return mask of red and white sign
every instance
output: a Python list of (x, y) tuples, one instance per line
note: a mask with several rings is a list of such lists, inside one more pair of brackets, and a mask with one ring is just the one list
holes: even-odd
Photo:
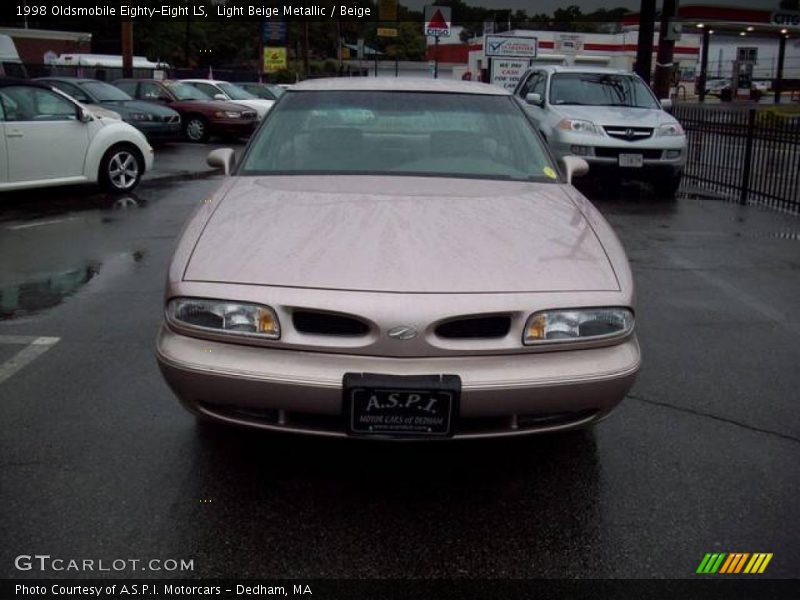
[(430, 5), (425, 7), (424, 30), (426, 36), (445, 37), (449, 37), (451, 33), (451, 7)]

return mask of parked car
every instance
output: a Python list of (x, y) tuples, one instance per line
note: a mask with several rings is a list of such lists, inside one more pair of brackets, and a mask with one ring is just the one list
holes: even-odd
[(687, 156), (687, 140), (680, 123), (664, 110), (669, 100), (659, 102), (648, 86), (637, 75), (616, 69), (581, 67), (540, 66), (527, 70), (514, 91), (516, 97), (539, 130), (556, 156), (576, 155), (585, 159), (592, 167), (593, 173), (620, 179), (642, 180), (652, 183), (658, 196), (673, 199), (678, 191)]
[(252, 94), (260, 98), (274, 101), (281, 97), (286, 91), (284, 88), (276, 84), (256, 82), (245, 82), (243, 83), (238, 83), (237, 85)]
[(236, 137), (249, 136), (254, 130), (257, 124), (257, 112), (239, 104), (214, 100), (196, 88), (173, 80), (138, 79), (122, 79), (112, 82), (116, 86), (137, 99), (167, 106), (180, 114), (184, 134), (191, 142), (205, 142), (213, 135), (228, 137)]
[(263, 118), (275, 102), (274, 101), (261, 98), (247, 91), (232, 83), (223, 81), (203, 79), (182, 79), (180, 82), (193, 86), (216, 100), (234, 102), (246, 106), (257, 111), (259, 120)]
[(719, 97), (722, 90), (730, 86), (732, 80), (721, 78), (715, 79), (708, 79), (706, 83), (706, 93), (711, 96), (715, 96)]
[(557, 431), (588, 426), (605, 417), (624, 398), (640, 366), (640, 352), (634, 329), (634, 291), (630, 267), (620, 242), (599, 211), (571, 185), (572, 177), (589, 169), (583, 158), (563, 157), (561, 170), (521, 108), (506, 89), (473, 82), (384, 78), (341, 78), (304, 81), (288, 90), (250, 142), (238, 167), (232, 149), (216, 149), (208, 161), (231, 175), (191, 217), (170, 263), (165, 299), (165, 318), (157, 342), (157, 357), (164, 376), (184, 405), (201, 417), (232, 424), (296, 433), (373, 438), (474, 438)]
[(135, 100), (124, 91), (110, 84), (98, 80), (64, 77), (45, 77), (36, 80), (58, 89), (87, 106), (97, 105), (115, 112), (126, 122), (140, 130), (150, 141), (175, 139), (181, 135), (180, 114), (170, 108), (147, 102)]
[(153, 150), (141, 132), (122, 121), (100, 117), (66, 95), (45, 85), (24, 80), (0, 79), (0, 135), (4, 141), (0, 146), (0, 191), (48, 186), (98, 182), (112, 192), (129, 192), (137, 186), (142, 176), (153, 165)]

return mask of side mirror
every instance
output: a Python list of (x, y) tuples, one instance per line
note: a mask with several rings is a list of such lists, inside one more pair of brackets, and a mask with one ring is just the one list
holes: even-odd
[(589, 172), (589, 165), (587, 161), (581, 158), (574, 156), (564, 156), (561, 161), (564, 167), (566, 174), (567, 183), (571, 184), (573, 178), (585, 175)]
[(207, 163), (209, 166), (222, 169), (225, 176), (230, 175), (235, 165), (235, 154), (233, 149), (229, 148), (219, 148), (210, 152), (207, 158)]
[(227, 98), (224, 94), (220, 93), (216, 93), (218, 94), (214, 94), (213, 98), (216, 100), (226, 101), (228, 99)]
[(93, 120), (93, 117), (90, 112), (80, 106), (77, 110), (77, 116), (79, 121), (83, 123), (87, 123)]
[(525, 95), (525, 100), (527, 104), (538, 106), (542, 107), (544, 103), (541, 94), (537, 93), (529, 93)]
[(668, 98), (665, 98), (660, 100), (661, 107), (666, 111), (666, 110), (670, 110), (673, 106), (673, 104), (672, 100)]

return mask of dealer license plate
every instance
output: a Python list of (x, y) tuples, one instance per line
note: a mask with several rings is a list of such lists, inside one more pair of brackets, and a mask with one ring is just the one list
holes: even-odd
[(344, 412), (347, 418), (348, 433), (352, 435), (394, 437), (444, 437), (452, 434), (453, 416), (457, 411), (461, 384), (459, 376), (447, 375), (419, 376), (401, 376), (347, 373), (344, 378)]

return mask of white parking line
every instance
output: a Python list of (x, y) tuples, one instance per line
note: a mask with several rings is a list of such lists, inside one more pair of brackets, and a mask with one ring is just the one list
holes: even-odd
[(68, 218), (57, 219), (53, 220), (41, 221), (18, 225), (10, 226), (6, 227), (6, 229), (11, 230), (19, 230), (38, 227), (51, 225), (69, 221), (72, 221), (80, 219), (80, 217), (66, 217)]
[(2, 364), (0, 364), (0, 383), (2, 383), (55, 345), (61, 338), (55, 337), (19, 336), (9, 335), (0, 335), (0, 344), (19, 345), (26, 345), (23, 349)]

